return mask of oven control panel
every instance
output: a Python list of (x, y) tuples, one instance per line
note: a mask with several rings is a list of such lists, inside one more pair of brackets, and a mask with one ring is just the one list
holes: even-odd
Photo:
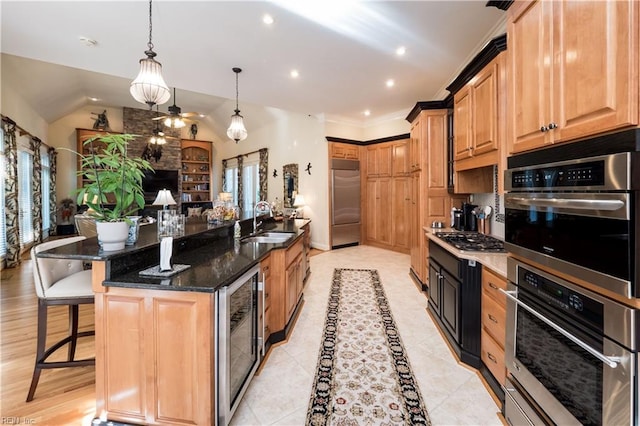
[(511, 175), (511, 188), (556, 188), (560, 187), (565, 188), (590, 186), (589, 187), (604, 185), (604, 160), (583, 163), (549, 166), (544, 166), (539, 168), (533, 167), (526, 170), (513, 171)]
[(560, 315), (568, 314), (600, 330), (604, 327), (602, 321), (603, 315), (603, 304), (583, 294), (581, 294), (538, 274), (521, 267), (518, 270), (518, 287), (526, 292), (529, 298), (554, 310)]

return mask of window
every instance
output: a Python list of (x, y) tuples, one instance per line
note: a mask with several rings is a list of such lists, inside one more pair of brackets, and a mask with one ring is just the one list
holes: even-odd
[(29, 151), (19, 149), (18, 154), (18, 198), (19, 214), (20, 242), (22, 246), (27, 245), (33, 241), (34, 237), (33, 227), (32, 200), (31, 184), (33, 171), (32, 162), (33, 155)]
[(232, 200), (234, 205), (238, 205), (238, 169), (236, 160), (227, 160), (227, 167), (225, 170), (225, 188), (223, 188), (223, 192), (227, 192), (232, 194)]
[(243, 195), (243, 200), (238, 200), (238, 167), (236, 159), (231, 159), (227, 161), (225, 172), (225, 186), (224, 191), (231, 193), (234, 205), (241, 206), (244, 212), (251, 212), (259, 198), (260, 185), (259, 180), (259, 155), (257, 152), (247, 155), (243, 160), (243, 164), (241, 177), (242, 181)]
[(6, 252), (6, 222), (5, 215), (6, 217), (5, 208), (5, 184), (6, 162), (4, 151), (4, 133), (2, 128), (0, 128), (0, 202), (0, 256), (5, 256)]
[(44, 236), (49, 233), (50, 225), (50, 170), (50, 161), (47, 147), (42, 145), (40, 154), (41, 156), (41, 180), (42, 202), (42, 224)]
[(250, 213), (259, 199), (259, 185), (258, 160), (256, 159), (255, 161), (243, 163), (243, 191), (244, 195), (243, 206), (243, 211)]

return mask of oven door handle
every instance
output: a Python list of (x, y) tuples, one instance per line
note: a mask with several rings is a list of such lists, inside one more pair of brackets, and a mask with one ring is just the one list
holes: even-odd
[(509, 201), (519, 205), (528, 206), (553, 207), (560, 208), (567, 208), (583, 210), (596, 210), (615, 211), (624, 208), (625, 204), (622, 200), (601, 200), (579, 199), (544, 198), (509, 197)]
[(621, 360), (620, 357), (609, 357), (601, 353), (572, 334), (562, 328), (532, 308), (519, 300), (516, 296), (518, 291), (507, 291), (503, 289), (498, 289), (508, 298), (532, 314), (552, 328), (595, 357), (612, 368), (616, 368)]

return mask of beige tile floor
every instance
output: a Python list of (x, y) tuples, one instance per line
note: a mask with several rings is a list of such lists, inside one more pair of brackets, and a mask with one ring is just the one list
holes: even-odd
[(458, 364), (426, 311), (427, 300), (417, 289), (408, 274), (410, 263), (410, 256), (366, 246), (358, 246), (323, 253), (311, 258), (311, 274), (304, 290), (305, 303), (288, 343), (273, 348), (260, 374), (253, 379), (231, 422), (232, 425), (304, 425), (322, 333), (329, 291), (334, 268), (344, 267), (377, 269), (379, 273), (397, 325), (433, 425), (502, 425), (497, 415), (499, 410), (474, 371)]

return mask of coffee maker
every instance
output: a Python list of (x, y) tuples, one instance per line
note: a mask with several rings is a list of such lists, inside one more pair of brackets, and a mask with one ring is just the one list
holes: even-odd
[(464, 231), (477, 231), (477, 226), (476, 215), (474, 209), (479, 206), (473, 204), (462, 202), (462, 222)]

